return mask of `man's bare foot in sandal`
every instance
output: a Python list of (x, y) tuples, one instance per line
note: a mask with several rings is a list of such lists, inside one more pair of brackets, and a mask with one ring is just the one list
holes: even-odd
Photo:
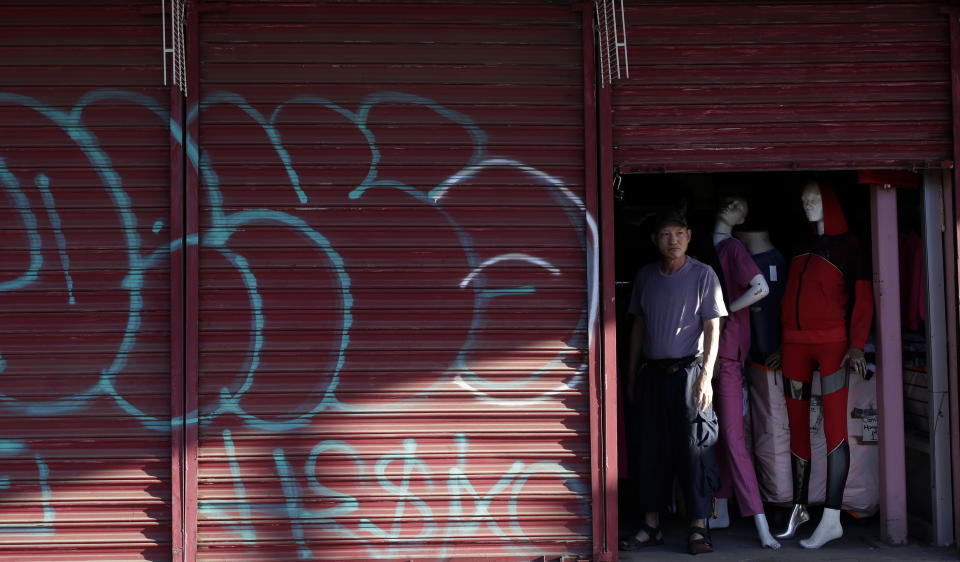
[(715, 552), (714, 551), (709, 531), (705, 528), (705, 524), (703, 520), (695, 520), (690, 527), (688, 537), (688, 552), (692, 555)]
[(659, 526), (659, 513), (646, 513), (645, 520), (641, 525), (639, 530), (633, 535), (626, 539), (619, 541), (619, 546), (620, 550), (629, 551), (649, 546), (656, 546), (664, 544), (663, 534)]

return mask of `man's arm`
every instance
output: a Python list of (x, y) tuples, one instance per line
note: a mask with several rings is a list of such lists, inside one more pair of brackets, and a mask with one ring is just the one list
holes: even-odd
[(719, 343), (720, 329), (720, 317), (704, 321), (703, 326), (704, 347), (703, 366), (697, 385), (697, 402), (698, 408), (702, 411), (706, 411), (712, 402), (713, 396), (712, 382), (711, 381), (716, 361)]
[(643, 333), (645, 325), (643, 317), (638, 315), (635, 318), (631, 329), (629, 355), (627, 379), (627, 400), (632, 402), (634, 394), (634, 389), (636, 373), (642, 356)]

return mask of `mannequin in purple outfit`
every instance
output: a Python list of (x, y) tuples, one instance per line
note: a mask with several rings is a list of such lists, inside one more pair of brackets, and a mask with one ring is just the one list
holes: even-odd
[(742, 370), (750, 345), (749, 306), (769, 295), (768, 284), (744, 245), (732, 236), (733, 227), (744, 222), (748, 212), (747, 200), (737, 197), (728, 197), (722, 201), (716, 216), (713, 240), (726, 285), (729, 315), (721, 332), (716, 373), (713, 382), (721, 439), (717, 449), (723, 478), (722, 496), (728, 497), (731, 486), (736, 494), (741, 515), (753, 517), (762, 547), (779, 550), (781, 544), (771, 535), (764, 512), (753, 462), (746, 448), (744, 432)]

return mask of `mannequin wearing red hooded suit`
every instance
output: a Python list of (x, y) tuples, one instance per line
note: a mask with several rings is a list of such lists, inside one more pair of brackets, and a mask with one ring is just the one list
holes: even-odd
[(805, 548), (818, 548), (842, 535), (839, 514), (849, 466), (849, 447), (847, 441), (847, 367), (861, 375), (865, 370), (863, 351), (873, 317), (872, 288), (864, 266), (858, 241), (849, 231), (833, 187), (819, 182), (810, 182), (803, 189), (802, 199), (806, 216), (816, 230), (817, 236), (799, 250), (791, 262), (782, 307), (784, 384), (791, 437), (794, 507), (786, 530), (776, 538), (792, 538), (799, 525), (810, 519), (807, 511), (811, 451), (809, 427), (809, 411), (812, 377), (815, 364), (820, 368), (824, 429), (827, 442), (827, 482), (824, 514), (814, 534), (799, 543)]

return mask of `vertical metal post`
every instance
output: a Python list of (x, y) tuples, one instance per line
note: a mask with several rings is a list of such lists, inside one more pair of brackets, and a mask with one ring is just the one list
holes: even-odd
[[(960, 244), (960, 201), (954, 180), (956, 169), (944, 172), (945, 223), (946, 227), (945, 243), (947, 288), (948, 363), (950, 408), (952, 479), (954, 494), (960, 493), (960, 375), (960, 356), (957, 351), (959, 342), (958, 324), (960, 313), (958, 300), (960, 283), (960, 259), (958, 259), (958, 244)], [(954, 544), (960, 550), (960, 501), (953, 500)]]
[[(951, 48), (951, 67), (953, 150), (953, 164), (950, 193), (953, 203), (947, 215), (952, 217), (948, 224), (950, 245), (960, 244), (960, 188), (960, 121), (960, 20), (954, 8), (946, 7), (950, 30)], [(960, 394), (956, 351), (955, 347), (951, 349), (950, 389), (952, 438), (953, 484), (955, 490), (960, 491), (960, 418)], [(952, 246), (953, 251), (949, 254), (950, 274), (954, 282), (949, 285), (950, 296), (954, 298), (950, 313), (953, 319), (947, 329), (954, 330), (954, 335), (950, 340), (950, 345), (956, 346), (956, 318), (958, 314), (956, 296), (958, 276), (960, 276), (960, 262), (956, 246)], [(960, 542), (960, 501), (954, 500), (954, 531), (956, 539)]]
[(605, 429), (605, 461), (607, 465), (606, 493), (608, 526), (607, 531), (608, 551), (617, 559), (618, 521), (619, 445), (618, 409), (620, 393), (618, 377), (615, 274), (614, 201), (614, 178), (612, 116), (612, 87), (599, 89), (597, 119), (598, 124), (599, 180), (600, 213), (597, 218), (600, 228), (600, 280), (600, 312), (602, 331), (602, 363), (604, 396), (603, 413)]
[(623, 37), (622, 43), (618, 41), (618, 45), (622, 45), (624, 50), (623, 62), (624, 70), (625, 70), (624, 74), (626, 78), (629, 78), (629, 70), (628, 49), (626, 26), (625, 20), (626, 20), (623, 0), (620, 0), (621, 20), (621, 25)]
[[(586, 242), (588, 307), (592, 307), (595, 296), (599, 289), (596, 285), (595, 256), (599, 248), (594, 247), (589, 224), (596, 216), (597, 203), (596, 102), (595, 88), (596, 74), (594, 46), (593, 6), (584, 1), (582, 13), (584, 153), (584, 172), (587, 233)], [(600, 412), (603, 399), (599, 377), (600, 370), (598, 366), (600, 359), (596, 318), (591, 315), (588, 330), (589, 359), (588, 366), (590, 400), (591, 496), (593, 559), (602, 560), (607, 550), (605, 535), (606, 522), (604, 509), (605, 463), (603, 444), (604, 429)]]
[(873, 277), (876, 312), (874, 323), (876, 331), (877, 352), (879, 424), (880, 435), (879, 452), (881, 533), (885, 541), (892, 544), (905, 544), (907, 540), (906, 481), (905, 470), (901, 325), (900, 315), (897, 210), (895, 190), (872, 184), (870, 192), (871, 217), (873, 230), (872, 247), (874, 269)]
[[(955, 497), (960, 488), (960, 404), (958, 404), (958, 354), (958, 306), (957, 281), (958, 265), (956, 240), (957, 228), (953, 179), (954, 170), (944, 170), (942, 175), (943, 187), (944, 233), (944, 243), (947, 349), (947, 360), (948, 388), (950, 408), (950, 427), (952, 482)], [(953, 501), (953, 534), (955, 542), (960, 539), (960, 501)]]
[(941, 175), (940, 170), (930, 170), (923, 174), (923, 239), (926, 304), (927, 383), (931, 485), (931, 502), (932, 542), (940, 547), (953, 543), (952, 492), (950, 468), (950, 415), (947, 370), (947, 337), (943, 255), (943, 215)]
[[(198, 544), (198, 499), (199, 391), (199, 185), (198, 162), (191, 161), (189, 157), (199, 158), (200, 147), (199, 121), (201, 117), (197, 111), (197, 116), (185, 124), (185, 138), (187, 161), (185, 177), (184, 217), (186, 237), (184, 244), (185, 263), (184, 296), (184, 331), (185, 429), (184, 518), (184, 544), (185, 560), (196, 560)], [(199, 106), (199, 16), (196, 2), (188, 2), (185, 28), (186, 42), (186, 78), (187, 84), (186, 115)]]
[[(178, 88), (169, 88), (170, 115), (169, 240), (171, 251), (169, 256), (170, 342), (170, 373), (171, 508), (172, 558), (173, 562), (188, 562), (184, 557), (183, 494), (185, 413), (184, 408), (184, 295), (183, 291), (184, 277), (184, 231), (183, 210), (185, 167), (185, 145), (183, 141), (184, 109), (184, 100)], [(180, 139), (176, 138), (174, 131), (180, 132)]]
[(605, 5), (609, 1), (612, 19), (613, 37), (617, 74), (617, 79), (621, 78), (620, 67), (620, 54), (619, 52), (620, 44), (618, 36), (618, 24), (616, 10), (616, 6), (613, 0), (604, 0)]

